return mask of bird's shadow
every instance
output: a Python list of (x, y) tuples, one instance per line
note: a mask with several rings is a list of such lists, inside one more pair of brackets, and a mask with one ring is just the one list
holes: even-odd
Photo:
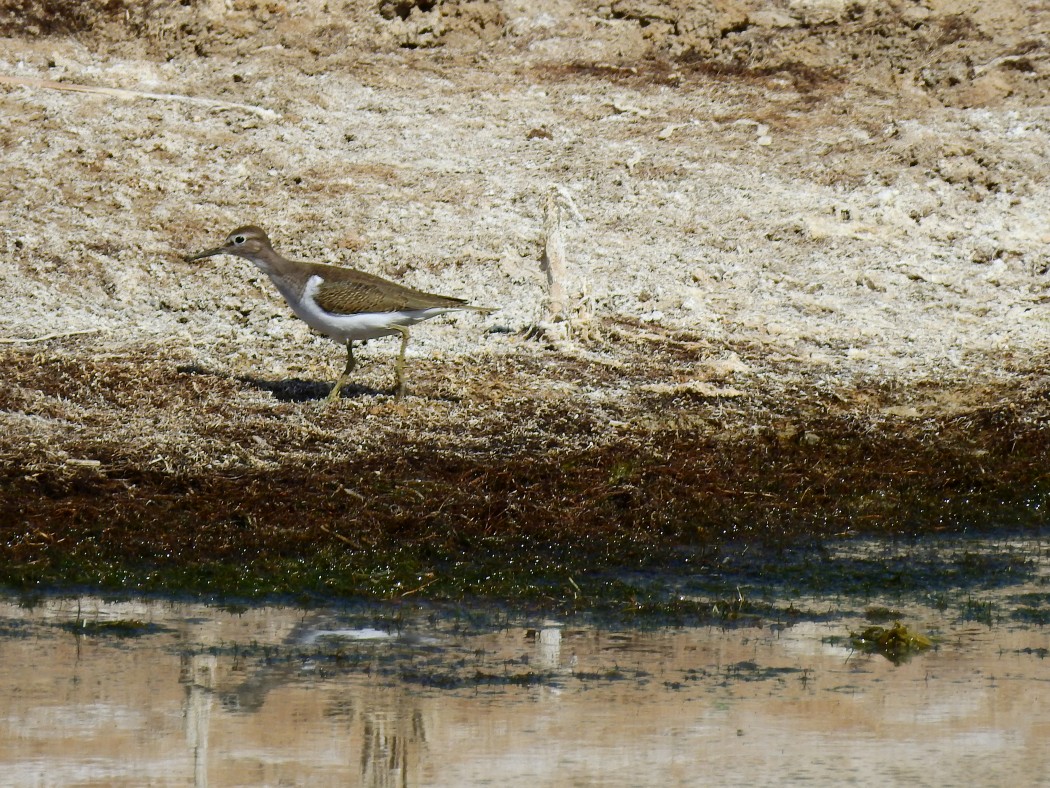
[[(236, 380), (251, 387), (271, 393), (275, 399), (284, 402), (305, 402), (325, 399), (329, 394), (334, 384), (330, 382), (307, 380), (297, 378), (274, 380), (245, 375), (241, 376), (227, 376), (202, 367), (196, 364), (179, 366), (177, 371), (183, 374), (219, 377)], [(392, 393), (390, 391), (349, 383), (342, 388), (339, 398), (351, 398), (365, 396), (374, 397)]]
[[(279, 380), (270, 380), (249, 376), (239, 376), (234, 379), (261, 390), (270, 392), (277, 400), (285, 402), (303, 402), (326, 399), (333, 387), (333, 383), (295, 378)], [(363, 396), (373, 397), (390, 394), (393, 392), (350, 383), (343, 386), (339, 398), (351, 398)]]

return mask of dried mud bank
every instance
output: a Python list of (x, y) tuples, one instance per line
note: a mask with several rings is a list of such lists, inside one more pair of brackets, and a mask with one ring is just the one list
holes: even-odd
[[(702, 564), (726, 540), (1042, 523), (1047, 487), (1047, 261), (1050, 146), (1048, 12), (1011, 3), (582, 3), (298, 3), (106, 4), (95, 12), (0, 0), (0, 135), (5, 149), (0, 231), (0, 544), (3, 580), (22, 585), (50, 582), (263, 592), (560, 594), (604, 569), (689, 555)], [(392, 399), (390, 343), (369, 343), (357, 383), (335, 408), (322, 406), (341, 351), (296, 322), (265, 280), (243, 261), (181, 262), (246, 220), (262, 224), (289, 256), (340, 261), (420, 287), (502, 307), (492, 317), (458, 316), (417, 329), (410, 352), (411, 397)], [(565, 323), (552, 323), (540, 261), (550, 250), (543, 209), (554, 187), (564, 199)]]

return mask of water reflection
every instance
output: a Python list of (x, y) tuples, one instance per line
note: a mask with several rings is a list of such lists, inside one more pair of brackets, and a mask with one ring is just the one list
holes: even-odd
[[(804, 781), (931, 785), (1036, 784), (1050, 774), (1050, 670), (1048, 629), (1004, 618), (990, 626), (960, 615), (966, 605), (893, 604), (911, 627), (936, 636), (936, 648), (897, 668), (881, 657), (850, 652), (848, 633), (865, 625), (863, 607), (850, 604), (827, 616), (778, 626), (609, 629), (568, 620), (498, 621), (443, 615), (425, 607), (321, 610), (263, 607), (235, 613), (201, 605), (82, 598), (19, 606), (16, 600), (0, 601), (0, 768), (4, 784), (197, 785), (522, 785), (781, 784)], [(997, 599), (1022, 599), (1030, 609), (1049, 601), (1042, 581), (1028, 588), (996, 588)]]

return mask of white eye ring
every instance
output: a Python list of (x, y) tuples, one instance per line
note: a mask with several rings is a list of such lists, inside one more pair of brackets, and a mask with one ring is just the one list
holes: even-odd
[(244, 235), (239, 235), (233, 238), (234, 244), (240, 245), (245, 243), (246, 239)]

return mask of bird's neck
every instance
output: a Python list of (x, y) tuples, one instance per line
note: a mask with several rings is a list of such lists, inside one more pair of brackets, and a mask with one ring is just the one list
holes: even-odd
[(242, 255), (270, 277), (281, 277), (286, 276), (297, 266), (291, 261), (287, 260), (270, 248), (263, 248), (256, 252)]
[(265, 248), (258, 252), (244, 256), (272, 280), (274, 284), (285, 298), (291, 302), (297, 301), (302, 297), (302, 293), (309, 275), (308, 266), (286, 259), (271, 249)]

